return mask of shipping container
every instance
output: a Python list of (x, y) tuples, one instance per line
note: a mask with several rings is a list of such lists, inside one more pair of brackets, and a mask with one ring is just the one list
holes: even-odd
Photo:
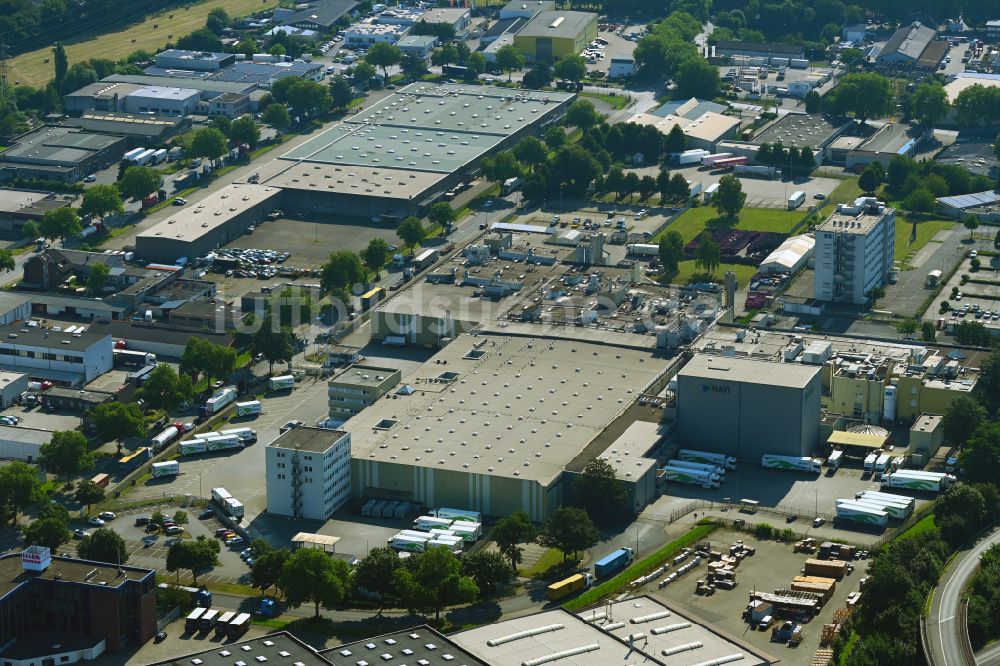
[(252, 616), (248, 613), (240, 613), (231, 621), (229, 623), (227, 627), (227, 636), (231, 639), (239, 638), (246, 634), (251, 624)]
[(192, 610), (185, 620), (185, 632), (195, 632), (198, 628), (200, 619), (205, 612), (210, 609), (199, 607)]
[(837, 470), (841, 466), (843, 459), (843, 451), (839, 450), (834, 450), (827, 459), (826, 463), (828, 468), (832, 470)]
[(91, 482), (96, 486), (100, 488), (105, 488), (109, 486), (111, 478), (109, 474), (105, 473), (100, 473), (91, 478)]
[(871, 453), (864, 459), (864, 473), (869, 474), (874, 473), (875, 463), (878, 458), (878, 453)]
[(596, 578), (605, 578), (615, 574), (626, 567), (632, 560), (634, 556), (634, 551), (630, 548), (621, 548), (611, 553), (595, 563), (594, 570)]
[(226, 636), (228, 629), (228, 625), (236, 615), (236, 611), (225, 611), (218, 619), (216, 625), (216, 636)]
[(551, 584), (546, 588), (548, 599), (553, 601), (561, 599), (574, 592), (588, 588), (592, 585), (594, 579), (590, 573), (578, 573)]

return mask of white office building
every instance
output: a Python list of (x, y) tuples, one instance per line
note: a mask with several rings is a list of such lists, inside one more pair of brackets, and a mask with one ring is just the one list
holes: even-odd
[(343, 431), (302, 426), (285, 432), (267, 446), (265, 455), (266, 467), (266, 492), (268, 513), (296, 518), (327, 520), (351, 498), (351, 434)]
[(850, 205), (839, 205), (836, 211), (816, 230), (814, 295), (816, 299), (843, 303), (864, 304), (871, 290), (886, 285), (893, 263), (896, 212), (873, 197), (860, 197)]
[(72, 386), (78, 386), (88, 383), (112, 369), (113, 365), (113, 343), (111, 335), (100, 326), (70, 326), (61, 331), (37, 328), (21, 328), (16, 324), (0, 330), (0, 369), (24, 373), (33, 378), (47, 379)]
[(200, 98), (200, 92), (196, 89), (173, 87), (146, 86), (128, 95), (125, 99), (125, 112), (139, 114), (155, 114), (171, 116), (186, 116), (193, 113)]

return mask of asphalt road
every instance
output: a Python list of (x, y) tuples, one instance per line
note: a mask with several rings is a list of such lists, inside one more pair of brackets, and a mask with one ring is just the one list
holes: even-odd
[[(968, 582), (978, 569), (981, 554), (991, 546), (1000, 542), (1000, 530), (995, 530), (980, 540), (972, 549), (958, 554), (944, 574), (935, 592), (927, 625), (927, 640), (931, 654), (929, 662), (937, 666), (970, 666), (969, 660), (965, 657), (969, 639), (967, 635), (962, 635), (960, 618), (962, 599), (962, 593)], [(1000, 650), (993, 648), (984, 655), (992, 661), (982, 662), (977, 658), (975, 663), (998, 663), (1000, 659)]]

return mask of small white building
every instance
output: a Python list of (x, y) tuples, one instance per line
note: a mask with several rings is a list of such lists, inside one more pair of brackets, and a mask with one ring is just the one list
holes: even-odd
[(404, 55), (415, 55), (421, 58), (425, 59), (429, 58), (432, 52), (438, 43), (438, 37), (431, 35), (408, 35), (397, 41), (397, 46)]
[(381, 42), (396, 44), (408, 31), (409, 27), (389, 24), (357, 23), (344, 30), (344, 45), (348, 47), (369, 47), (376, 43)]
[(125, 99), (125, 111), (129, 113), (142, 114), (154, 114), (170, 116), (186, 116), (193, 113), (200, 98), (200, 92), (196, 89), (162, 86), (146, 86), (128, 95)]
[(787, 238), (784, 242), (764, 259), (759, 268), (760, 273), (783, 273), (794, 274), (805, 265), (813, 254), (815, 245), (815, 239), (806, 235), (800, 235)]
[(50, 379), (76, 386), (87, 383), (111, 370), (113, 366), (113, 344), (111, 335), (100, 326), (95, 326), (93, 332), (84, 326), (59, 331), (39, 328), (21, 328), (17, 323), (0, 330), (0, 368), (25, 373), (31, 377)]
[(268, 445), (265, 452), (267, 512), (276, 515), (316, 520), (327, 520), (351, 498), (351, 435), (346, 431), (300, 426), (286, 431)]
[(625, 78), (634, 76), (636, 69), (635, 60), (633, 56), (629, 54), (618, 54), (611, 57), (609, 67), (608, 78)]

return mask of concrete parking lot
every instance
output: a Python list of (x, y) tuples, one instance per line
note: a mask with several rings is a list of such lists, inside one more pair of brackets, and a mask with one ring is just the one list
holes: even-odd
[(953, 144), (949, 146), (936, 157), (935, 161), (946, 164), (955, 164), (969, 170), (974, 174), (994, 177), (998, 164), (996, 156), (993, 150), (993, 141), (987, 137), (977, 137), (967, 138), (960, 136)]
[(628, 34), (633, 31), (641, 31), (645, 29), (645, 26), (632, 26), (625, 29), (623, 36), (615, 32), (603, 31), (599, 31), (598, 37), (607, 41), (608, 43), (603, 50), (605, 57), (599, 60), (595, 63), (588, 63), (587, 66), (588, 71), (602, 72), (607, 75), (612, 57), (623, 55), (632, 55), (636, 47), (637, 42), (627, 39)]
[[(992, 243), (984, 239), (978, 239), (961, 246), (962, 255), (961, 264), (923, 314), (925, 320), (933, 321), (942, 316), (947, 322), (955, 324), (966, 321), (986, 322), (987, 316), (995, 327), (1000, 321), (1000, 287), (993, 285), (974, 284), (970, 283), (962, 284), (962, 275), (967, 275), (971, 278), (994, 281), (1000, 280), (1000, 257), (979, 256), (981, 267), (977, 272), (973, 272), (971, 266), (972, 259), (968, 255), (973, 249), (982, 250)], [(959, 311), (968, 304), (970, 312), (964, 316), (939, 315), (940, 304), (946, 300), (954, 310)], [(971, 308), (978, 305), (979, 311), (991, 313), (978, 318)], [(954, 288), (961, 294), (961, 299), (951, 297)], [(995, 319), (992, 313), (997, 313)]]
[[(830, 622), (836, 609), (845, 607), (848, 594), (857, 591), (867, 563), (863, 560), (856, 562), (856, 570), (837, 583), (834, 594), (817, 616), (802, 627), (803, 642), (796, 648), (770, 642), (771, 629), (760, 631), (749, 626), (740, 616), (747, 605), (749, 591), (753, 589), (769, 592), (779, 589), (788, 589), (794, 576), (800, 575), (806, 559), (813, 556), (802, 553), (793, 553), (791, 545), (759, 540), (746, 533), (718, 529), (710, 538), (714, 550), (725, 550), (738, 539), (756, 548), (756, 554), (743, 560), (736, 569), (737, 588), (730, 590), (717, 590), (713, 596), (700, 596), (695, 594), (695, 583), (706, 571), (702, 565), (657, 592), (703, 619), (714, 624), (727, 632), (780, 659), (782, 663), (794, 666), (810, 664), (813, 655), (819, 646), (823, 624)], [(649, 591), (656, 591), (659, 583), (655, 582), (648, 586)]]
[(2, 411), (0, 415), (8, 415), (15, 416), (21, 419), (18, 427), (52, 431), (72, 430), (78, 428), (81, 424), (81, 414), (60, 410), (50, 412), (37, 406), (31, 408), (20, 405), (14, 405)]

